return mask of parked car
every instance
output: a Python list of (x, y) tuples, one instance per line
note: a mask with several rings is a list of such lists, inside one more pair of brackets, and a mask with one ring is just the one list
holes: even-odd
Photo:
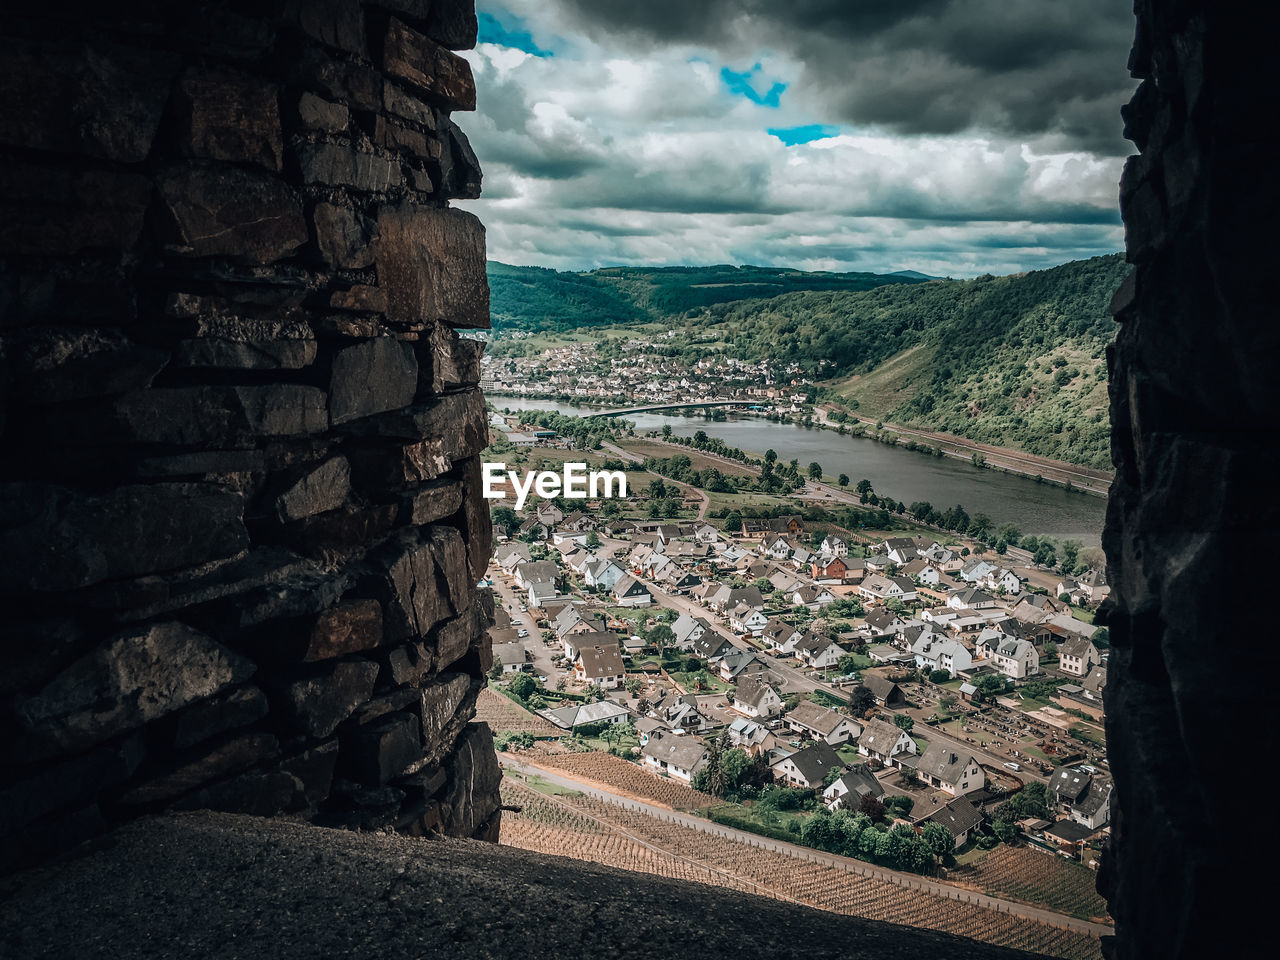
[(523, 639), (528, 637), (529, 633), (527, 629), (520, 629), (517, 634), (518, 638)]
[(1010, 761), (1003, 764), (1005, 767), (1014, 771), (1019, 771), (1022, 769), (1018, 763)]

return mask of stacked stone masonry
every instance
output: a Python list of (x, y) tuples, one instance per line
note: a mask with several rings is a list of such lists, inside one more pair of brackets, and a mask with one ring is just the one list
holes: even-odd
[(1254, 844), (1232, 842), (1229, 824), (1241, 823), (1241, 797), (1262, 797), (1274, 727), (1276, 656), (1267, 628), (1269, 592), (1251, 572), (1280, 532), (1275, 384), (1280, 339), (1270, 282), (1275, 270), (1275, 221), (1280, 212), (1280, 189), (1275, 172), (1273, 37), (1258, 21), (1256, 5), (1187, 0), (1137, 0), (1137, 30), (1129, 67), (1142, 82), (1124, 112), (1125, 134), (1140, 151), (1126, 163), (1120, 193), (1128, 259), (1136, 266), (1112, 302), (1120, 330), (1109, 355), (1114, 481), (1104, 537), (1113, 589), (1102, 616), (1110, 630), (1107, 700), (1108, 753), (1115, 777), (1112, 848), (1098, 881), (1117, 923), (1115, 941), (1103, 943), (1114, 960), (1188, 960), (1226, 951), (1233, 957), (1273, 956), (1272, 887)]
[(475, 589), (491, 551), (488, 512), (480, 495), (478, 458), (488, 438), (479, 378), (480, 343), (457, 332), (489, 325), (483, 227), (448, 201), (479, 196), (481, 169), (452, 112), (476, 106), (470, 65), (455, 52), (476, 43), (472, 0), (281, 0), (67, 4), (54, 1), (4, 13), (0, 58), (0, 594), (0, 868), (39, 858), (129, 818), (170, 807), (295, 815), (326, 824), (496, 838), (499, 776), (487, 727), (470, 722), (488, 663), (486, 593)]

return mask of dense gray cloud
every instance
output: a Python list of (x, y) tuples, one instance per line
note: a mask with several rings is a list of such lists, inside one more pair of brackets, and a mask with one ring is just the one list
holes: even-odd
[(874, 124), (905, 133), (952, 133), (974, 129), (1024, 136), (1061, 136), (1070, 147), (1124, 155), (1119, 108), (1134, 89), (1125, 67), (1133, 35), (1133, 16), (1128, 4), (1112, 0), (761, 0), (560, 0), (592, 35), (603, 39), (621, 36), (653, 46), (685, 41), (733, 52), (768, 46), (804, 64), (791, 92), (831, 111), (828, 119), (857, 124)]
[[(477, 76), (478, 113), (459, 117), (486, 170), (484, 196), (468, 205), (485, 221), (492, 258), (566, 269), (610, 264), (775, 263), (813, 269), (916, 270), (959, 276), (1030, 269), (1120, 249), (1122, 239), (1115, 199), (1120, 160), (1099, 118), (1128, 98), (1123, 68), (1127, 27), (1108, 3), (1011, 0), (921, 0), (917, 2), (684, 2), (614, 3), (607, 0), (508, 0), (486, 7), (489, 34), (467, 55)], [(1072, 13), (1106, 8), (1108, 14), (1073, 25)]]

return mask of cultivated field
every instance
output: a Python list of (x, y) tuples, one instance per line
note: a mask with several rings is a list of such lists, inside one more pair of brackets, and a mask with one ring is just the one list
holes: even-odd
[(1099, 941), (1089, 936), (923, 891), (714, 835), (584, 795), (548, 798), (508, 778), (503, 785), (504, 803), (525, 804), (522, 814), (504, 816), (501, 841), (505, 844), (599, 863), (753, 892), (848, 915), (927, 928), (1070, 960), (1099, 960)]
[(1024, 848), (1001, 845), (972, 864), (948, 871), (948, 880), (964, 884), (991, 895), (1043, 907), (1082, 919), (1109, 923), (1106, 904), (1095, 888), (1096, 874), (1085, 866), (1051, 855)]
[(715, 802), (713, 798), (679, 782), (652, 774), (620, 757), (601, 752), (589, 752), (536, 756), (536, 763), (541, 766), (564, 771), (575, 777), (591, 781), (631, 796), (677, 809), (695, 809), (707, 807)]
[(477, 703), (475, 720), (487, 722), (494, 733), (505, 731), (527, 732), (537, 736), (562, 736), (565, 732), (548, 721), (525, 709), (508, 698), (486, 687), (480, 693)]

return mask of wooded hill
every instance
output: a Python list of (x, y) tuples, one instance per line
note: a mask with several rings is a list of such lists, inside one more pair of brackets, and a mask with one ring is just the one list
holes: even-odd
[[(1119, 253), (1023, 274), (958, 281), (866, 274), (813, 274), (769, 268), (621, 268), (574, 275), (517, 267), (523, 301), (513, 296), (513, 275), (492, 272), (495, 327), (518, 324), (527, 329), (565, 329), (659, 319), (688, 332), (673, 350), (693, 360), (711, 348), (746, 358), (799, 362), (821, 385), (826, 398), (842, 401), (859, 415), (908, 426), (945, 431), (984, 442), (1099, 468), (1109, 467), (1109, 432), (1105, 348), (1116, 332), (1107, 304), (1129, 269)], [(759, 297), (754, 291), (774, 284), (788, 289), (777, 296)]]

